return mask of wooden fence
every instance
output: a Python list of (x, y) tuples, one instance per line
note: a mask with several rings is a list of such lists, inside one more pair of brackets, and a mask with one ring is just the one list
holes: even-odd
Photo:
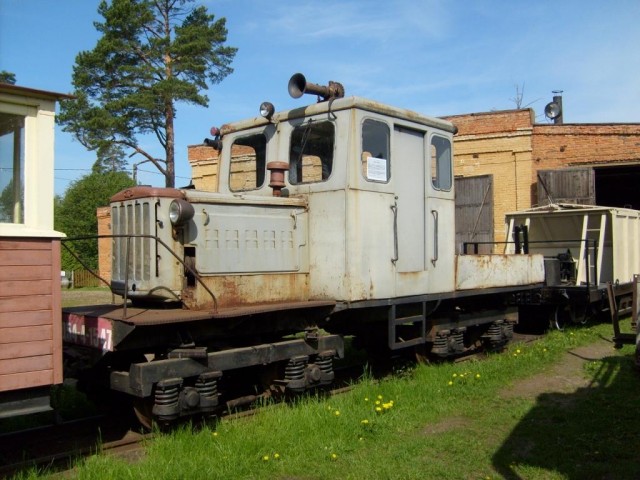
[(87, 270), (82, 269), (78, 269), (71, 272), (71, 281), (70, 286), (73, 288), (92, 287), (96, 287), (105, 286), (99, 279), (94, 276)]

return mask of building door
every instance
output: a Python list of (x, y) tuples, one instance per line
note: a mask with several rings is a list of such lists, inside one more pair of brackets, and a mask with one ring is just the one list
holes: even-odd
[[(478, 242), (478, 249), (476, 253), (487, 254), (492, 252), (494, 237), (493, 187), (493, 175), (458, 178), (455, 179), (455, 211), (456, 233), (456, 254), (464, 253), (463, 246), (465, 242), (471, 243)], [(474, 253), (472, 245), (467, 253)]]
[(552, 203), (558, 204), (563, 203), (589, 205), (596, 205), (595, 174), (593, 168), (587, 167), (585, 168), (571, 168), (555, 170), (541, 170), (537, 172), (538, 176), (537, 190), (538, 204), (540, 206)]

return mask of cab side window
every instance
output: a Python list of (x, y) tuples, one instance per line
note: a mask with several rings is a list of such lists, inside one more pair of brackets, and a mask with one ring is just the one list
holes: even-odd
[(293, 185), (326, 181), (331, 175), (333, 164), (335, 137), (335, 128), (333, 123), (328, 121), (316, 122), (310, 121), (305, 124), (299, 126), (294, 129), (291, 136), (289, 158), (289, 182)]
[(361, 153), (362, 173), (367, 181), (387, 183), (390, 178), (390, 130), (387, 124), (376, 120), (366, 119), (362, 125), (362, 149)]
[(265, 177), (266, 153), (266, 138), (264, 134), (260, 133), (235, 139), (231, 148), (230, 171), (230, 180), (229, 182), (230, 190), (236, 192), (260, 189), (264, 183)]
[(452, 165), (451, 144), (449, 139), (433, 135), (431, 142), (431, 177), (433, 188), (447, 191), (451, 190), (452, 184)]

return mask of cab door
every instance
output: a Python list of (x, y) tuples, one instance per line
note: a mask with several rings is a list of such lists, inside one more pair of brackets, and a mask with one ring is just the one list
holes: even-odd
[(425, 132), (396, 126), (394, 130), (394, 177), (396, 197), (397, 233), (397, 246), (396, 271), (400, 273), (421, 272), (425, 270), (425, 168), (424, 162), (425, 154)]
[(452, 292), (455, 287), (455, 198), (453, 185), (452, 144), (451, 138), (441, 134), (432, 134), (429, 139), (426, 162), (427, 168), (425, 182), (426, 186), (425, 215), (426, 232), (425, 245), (426, 265), (429, 272), (428, 289), (429, 293), (444, 292)]
[(396, 125), (394, 129), (393, 164), (392, 178), (394, 182), (395, 199), (394, 212), (394, 232), (395, 254), (394, 258), (396, 291), (396, 296), (400, 297), (427, 293), (428, 283), (428, 266), (425, 245), (427, 235), (426, 226), (425, 176), (426, 172), (425, 155), (427, 132)]

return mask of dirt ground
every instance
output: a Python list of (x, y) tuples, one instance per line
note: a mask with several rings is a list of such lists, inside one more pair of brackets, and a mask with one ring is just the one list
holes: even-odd
[(595, 343), (574, 349), (566, 353), (564, 359), (556, 364), (552, 370), (524, 379), (504, 390), (500, 395), (504, 398), (534, 398), (545, 392), (574, 393), (579, 389), (590, 386), (590, 380), (586, 378), (584, 367), (585, 363), (598, 360), (614, 354), (613, 342), (603, 339)]

